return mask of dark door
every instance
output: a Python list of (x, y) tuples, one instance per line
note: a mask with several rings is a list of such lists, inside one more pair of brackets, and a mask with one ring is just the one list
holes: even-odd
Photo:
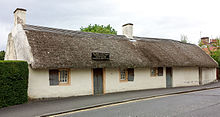
[(99, 94), (103, 94), (103, 69), (101, 68), (95, 68), (97, 69), (93, 69), (93, 84), (94, 88), (92, 89), (94, 89), (94, 93), (95, 95)]
[(202, 68), (199, 67), (199, 84), (202, 85)]
[(166, 87), (168, 88), (172, 87), (172, 68), (171, 67), (167, 67), (166, 70)]

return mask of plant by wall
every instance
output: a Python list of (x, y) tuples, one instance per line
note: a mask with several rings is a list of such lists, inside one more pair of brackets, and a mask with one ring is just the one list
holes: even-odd
[(13, 105), (20, 104), (27, 102), (28, 98), (27, 92), (28, 84), (28, 66), (27, 62), (21, 61), (0, 61), (0, 108)]
[(3, 51), (0, 51), (0, 60), (4, 60), (5, 53), (4, 49)]

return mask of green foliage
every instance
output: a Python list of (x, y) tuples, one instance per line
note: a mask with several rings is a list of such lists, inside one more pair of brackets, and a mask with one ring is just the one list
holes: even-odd
[(0, 60), (4, 60), (5, 52), (6, 51), (0, 51)]
[(219, 67), (220, 69), (220, 49), (216, 50), (218, 51), (213, 52), (210, 56), (217, 62), (218, 62)]
[(201, 40), (199, 40), (198, 45), (202, 48), (204, 44), (204, 42), (203, 44)]
[(110, 26), (110, 24), (106, 26), (102, 25), (97, 25), (99, 24), (92, 25), (90, 24), (89, 26), (84, 28), (85, 27), (81, 27), (80, 30), (84, 32), (91, 32), (96, 33), (111, 34), (115, 34), (116, 36), (117, 32), (117, 31)]
[[(210, 50), (210, 46), (208, 44), (207, 47), (211, 57), (219, 64), (219, 68), (220, 66), (220, 39), (219, 38), (215, 38), (217, 39), (217, 42), (212, 44), (213, 48), (214, 47), (216, 48), (212, 50)], [(202, 45), (202, 44), (201, 43), (201, 45)]]
[(28, 98), (27, 92), (28, 84), (28, 66), (27, 62), (21, 61), (0, 61), (0, 108), (13, 105), (20, 104), (27, 102)]
[[(211, 57), (218, 63), (220, 69), (220, 38), (217, 37), (216, 40), (217, 38), (217, 42), (215, 43), (213, 43), (210, 45), (209, 44), (205, 45), (205, 44), (200, 41), (202, 40), (200, 40), (198, 45), (203, 48), (205, 47), (206, 49), (206, 46), (209, 52)], [(215, 47), (212, 51), (210, 48), (210, 46), (214, 47)]]

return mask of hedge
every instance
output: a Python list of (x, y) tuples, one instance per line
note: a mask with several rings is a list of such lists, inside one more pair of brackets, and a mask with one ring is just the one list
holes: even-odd
[(27, 92), (28, 84), (28, 66), (27, 62), (23, 61), (0, 61), (0, 108), (13, 105), (20, 104), (27, 102), (28, 98)]

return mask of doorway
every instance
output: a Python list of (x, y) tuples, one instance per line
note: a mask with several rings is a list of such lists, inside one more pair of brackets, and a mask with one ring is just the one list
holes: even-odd
[(172, 67), (166, 67), (166, 86), (167, 88), (171, 88), (172, 86)]
[(103, 94), (103, 69), (101, 68), (97, 68), (93, 69), (93, 89), (94, 95), (98, 95)]

